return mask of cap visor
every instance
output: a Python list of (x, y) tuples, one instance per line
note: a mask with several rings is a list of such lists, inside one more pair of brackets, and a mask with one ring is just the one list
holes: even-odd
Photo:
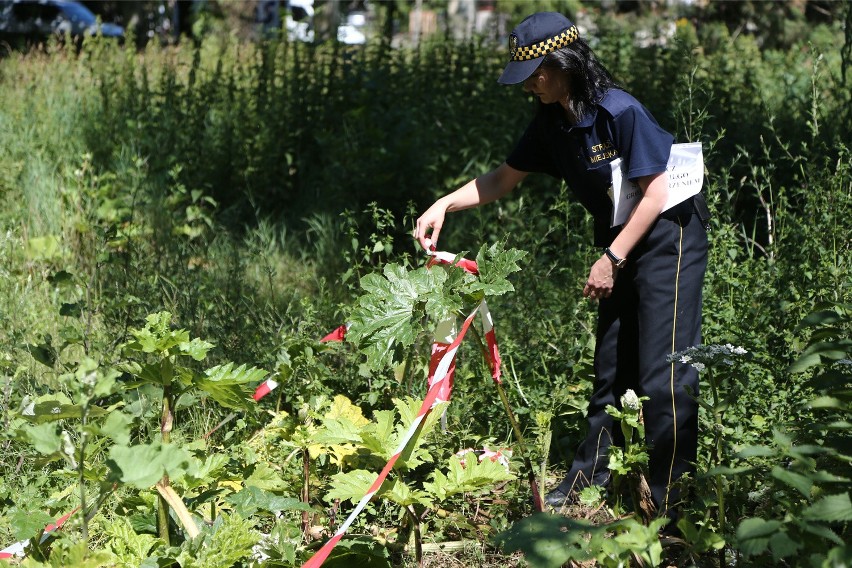
[(506, 85), (521, 83), (527, 79), (539, 66), (544, 58), (539, 57), (535, 59), (524, 61), (510, 61), (505, 68), (498, 81), (498, 83)]

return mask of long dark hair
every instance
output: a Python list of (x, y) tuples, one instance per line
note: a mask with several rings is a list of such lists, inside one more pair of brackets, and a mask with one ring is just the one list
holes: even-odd
[(591, 111), (593, 107), (610, 88), (620, 88), (607, 69), (599, 62), (590, 46), (581, 38), (576, 41), (545, 56), (541, 66), (558, 70), (564, 73), (568, 80), (569, 95), (568, 108), (569, 118), (574, 124)]

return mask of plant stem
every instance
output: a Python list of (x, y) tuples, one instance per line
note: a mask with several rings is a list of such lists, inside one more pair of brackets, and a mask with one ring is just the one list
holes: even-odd
[[(309, 449), (306, 447), (302, 449), (303, 465), (303, 473), (301, 497), (301, 501), (306, 504), (309, 503), (309, 491), (310, 469), (310, 454)], [(310, 528), (310, 511), (302, 511), (302, 529), (303, 537), (307, 540), (309, 536)]]
[[(174, 419), (173, 409), (174, 405), (174, 395), (171, 380), (163, 386), (163, 402), (161, 420), (161, 439), (164, 444), (169, 443)], [(164, 542), (166, 546), (170, 546), (169, 529), (169, 505), (165, 498), (160, 494), (158, 494), (158, 535)], [(164, 475), (161, 483), (164, 487), (168, 487), (169, 483), (168, 475)]]
[(85, 455), (87, 436), (86, 432), (88, 408), (88, 404), (84, 404), (81, 410), (81, 438), (77, 465), (78, 471), (78, 479), (80, 499), (81, 523), (81, 535), (84, 543), (88, 544), (88, 521), (86, 517), (87, 503), (87, 499), (85, 487)]
[[(720, 409), (720, 399), (718, 385), (713, 374), (709, 372), (708, 377), (708, 382), (711, 388), (713, 403), (714, 425), (714, 445), (713, 466), (716, 467), (722, 465), (722, 447), (723, 415), (724, 411)], [(718, 507), (717, 518), (719, 525), (719, 532), (724, 537), (726, 529), (726, 520), (724, 490), (722, 476), (716, 473), (715, 478), (715, 487)], [(719, 552), (719, 558), (720, 566), (724, 566), (725, 554), (724, 547)]]
[(414, 510), (413, 505), (409, 505), (405, 509), (413, 523), (413, 533), (415, 548), (415, 555), (418, 567), (423, 567), (423, 555), (421, 539), (420, 520)]

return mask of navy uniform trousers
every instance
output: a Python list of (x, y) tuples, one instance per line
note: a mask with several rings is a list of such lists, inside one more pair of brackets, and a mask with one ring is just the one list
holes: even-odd
[(647, 442), (649, 447), (648, 483), (659, 512), (664, 515), (678, 502), (679, 496), (672, 482), (694, 468), (697, 449), (698, 406), (693, 397), (698, 395), (698, 372), (688, 364), (668, 362), (667, 355), (701, 343), (702, 284), (707, 262), (708, 241), (704, 224), (697, 214), (689, 212), (661, 216), (643, 240), (631, 251), (626, 266), (619, 270), (611, 297), (599, 302), (595, 365), (596, 379), (588, 410), (589, 431), (578, 449), (568, 475), (558, 488), (565, 493), (593, 484), (605, 485), (609, 482), (608, 447), (623, 442), (620, 428), (605, 411), (606, 405), (621, 406), (619, 400), (628, 388), (640, 395), (651, 398), (642, 405)]

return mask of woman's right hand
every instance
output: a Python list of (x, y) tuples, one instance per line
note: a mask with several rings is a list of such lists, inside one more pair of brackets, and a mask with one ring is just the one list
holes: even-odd
[(446, 215), (446, 206), (439, 199), (417, 219), (413, 236), (420, 244), (424, 250), (434, 250), (437, 244), (439, 235)]

